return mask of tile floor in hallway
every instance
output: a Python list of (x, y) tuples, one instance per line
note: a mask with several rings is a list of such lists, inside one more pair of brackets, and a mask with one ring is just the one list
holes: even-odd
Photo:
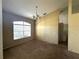
[(29, 41), (25, 43), (15, 47), (4, 50), (4, 59), (79, 59), (79, 55), (71, 52), (68, 52), (67, 48), (59, 45), (60, 46), (51, 44), (38, 40), (32, 40), (30, 41)]

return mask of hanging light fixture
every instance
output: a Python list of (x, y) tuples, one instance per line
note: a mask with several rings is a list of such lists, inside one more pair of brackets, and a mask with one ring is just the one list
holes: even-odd
[(37, 15), (33, 16), (33, 19), (38, 20), (40, 17), (38, 13), (38, 6), (35, 7), (36, 10), (35, 11), (36, 13), (35, 14)]
[(41, 14), (37, 14), (39, 13), (38, 9), (39, 9), (38, 5), (39, 3), (38, 2), (40, 1), (36, 0), (35, 12), (35, 15), (33, 15), (33, 19), (35, 20), (39, 20), (41, 16), (44, 16), (48, 14), (45, 12), (44, 13), (40, 15)]
[[(33, 16), (33, 19), (36, 20), (40, 19), (41, 16), (38, 14), (38, 6), (36, 6), (35, 9), (36, 9), (35, 12), (35, 16)], [(46, 13), (41, 14), (44, 16), (48, 14)]]

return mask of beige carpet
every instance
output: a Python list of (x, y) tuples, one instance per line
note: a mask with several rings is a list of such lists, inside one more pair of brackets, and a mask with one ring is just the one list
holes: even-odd
[(21, 45), (8, 49), (4, 50), (4, 59), (79, 59), (79, 55), (77, 54), (68, 52), (66, 48), (61, 46), (54, 45), (38, 40), (33, 40), (29, 41)]

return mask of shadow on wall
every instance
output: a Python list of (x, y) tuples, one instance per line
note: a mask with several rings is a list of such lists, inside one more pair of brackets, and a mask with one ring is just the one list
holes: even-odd
[[(7, 12), (3, 10), (3, 45), (4, 49), (9, 48), (16, 45), (26, 42), (26, 41), (34, 39), (34, 35), (35, 31), (33, 30), (35, 30), (34, 25), (34, 23), (35, 25), (34, 20), (30, 19), (20, 16)], [(31, 23), (32, 26), (30, 27), (32, 28), (31, 31), (31, 37), (18, 40), (13, 40), (13, 21), (23, 21), (21, 20)]]

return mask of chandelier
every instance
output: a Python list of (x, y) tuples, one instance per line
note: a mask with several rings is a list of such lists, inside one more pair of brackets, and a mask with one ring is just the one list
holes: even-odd
[(35, 13), (37, 15), (33, 16), (33, 19), (38, 20), (40, 17), (38, 13), (38, 5), (37, 7), (36, 5), (35, 10), (36, 8)]
[[(38, 14), (38, 6), (36, 4), (35, 11), (35, 15), (33, 17), (34, 20), (36, 20), (40, 19), (41, 16)], [(47, 15), (47, 13), (43, 13), (43, 16)]]

